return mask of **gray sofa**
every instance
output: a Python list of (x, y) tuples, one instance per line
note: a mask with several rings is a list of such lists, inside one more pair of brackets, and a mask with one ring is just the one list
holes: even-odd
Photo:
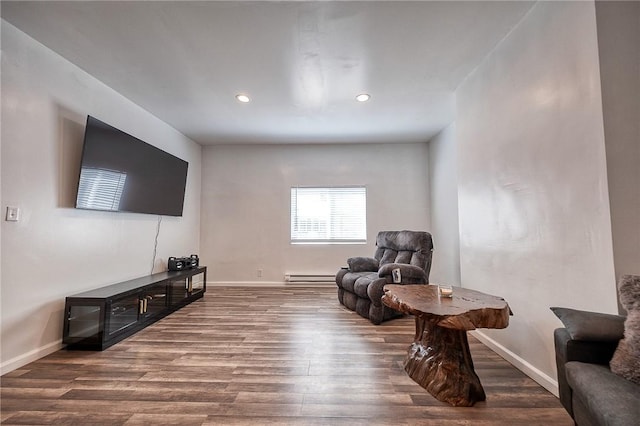
[(562, 321), (566, 328), (555, 329), (554, 337), (560, 401), (578, 426), (598, 425), (623, 426), (640, 425), (640, 386), (612, 372), (609, 364), (620, 340), (624, 335), (624, 325), (625, 317), (621, 316), (590, 312), (564, 308), (551, 308)]
[(383, 286), (388, 283), (405, 284), (428, 284), (432, 258), (433, 245), (431, 234), (423, 231), (404, 231), (383, 231), (378, 233), (376, 240), (376, 250), (373, 258), (369, 257), (355, 257), (347, 259), (348, 267), (341, 269), (336, 275), (336, 282), (338, 289), (338, 299), (341, 304), (375, 324), (403, 315), (382, 304)]

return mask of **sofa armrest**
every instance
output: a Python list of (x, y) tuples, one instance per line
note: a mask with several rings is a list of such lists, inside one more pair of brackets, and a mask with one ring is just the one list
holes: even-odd
[(572, 398), (572, 392), (567, 380), (565, 365), (568, 360), (569, 344), (571, 338), (568, 332), (565, 328), (557, 328), (554, 332), (555, 357), (557, 370), (558, 390), (561, 403), (572, 418), (573, 418)]
[(572, 339), (570, 334), (566, 328), (559, 328), (554, 331), (554, 341), (556, 352), (556, 358), (564, 363), (572, 361), (576, 361), (588, 363), (608, 365), (618, 345), (618, 341), (600, 341), (578, 340)]
[(374, 272), (378, 271), (379, 265), (379, 260), (374, 258), (368, 257), (352, 257), (347, 260), (348, 265), (350, 272)]
[(554, 341), (558, 379), (559, 395), (562, 404), (570, 415), (574, 417), (572, 402), (572, 390), (567, 381), (565, 365), (567, 362), (574, 361), (596, 364), (608, 365), (618, 345), (618, 341), (624, 337), (624, 317), (618, 315), (599, 313), (559, 307), (550, 307), (552, 311), (562, 322), (565, 328), (559, 328), (554, 331)]
[(552, 307), (550, 308), (561, 321), (567, 330), (572, 340), (587, 341), (617, 342), (624, 337), (624, 325), (625, 317), (618, 315), (592, 312), (560, 307)]
[(608, 365), (618, 345), (618, 341), (624, 337), (624, 316), (599, 313), (567, 308), (551, 307), (552, 312), (564, 323), (565, 328), (559, 328), (554, 331), (553, 336), (556, 355), (556, 365), (558, 372), (558, 392), (560, 396), (560, 401), (569, 414), (573, 417), (572, 391), (567, 381), (567, 373), (564, 365), (570, 361), (576, 361), (597, 364)]
[[(420, 267), (408, 264), (389, 263), (380, 267), (377, 275), (381, 278), (386, 278), (386, 283), (407, 284), (426, 284), (428, 281), (425, 271)], [(393, 277), (393, 269), (400, 269), (401, 280), (400, 283), (394, 282)]]
[(574, 361), (596, 364), (608, 365), (617, 347), (618, 341), (604, 340), (573, 340), (567, 328), (559, 328), (554, 331), (554, 337), (555, 353), (560, 401), (570, 415), (573, 417), (572, 398), (572, 391), (567, 382), (565, 365), (567, 362)]

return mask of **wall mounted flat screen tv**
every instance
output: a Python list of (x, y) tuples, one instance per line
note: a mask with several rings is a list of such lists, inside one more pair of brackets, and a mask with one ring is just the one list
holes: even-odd
[(82, 209), (130, 212), (174, 216), (182, 216), (188, 167), (187, 162), (107, 124), (89, 115), (87, 119), (76, 203), (76, 208)]

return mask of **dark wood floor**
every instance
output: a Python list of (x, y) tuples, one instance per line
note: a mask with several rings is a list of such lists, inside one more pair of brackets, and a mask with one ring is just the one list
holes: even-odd
[(214, 424), (385, 425), (421, 424), (508, 425), (520, 424), (571, 425), (571, 421), (556, 398), (476, 340), (469, 339), (477, 372), (485, 388), (487, 400), (471, 408), (451, 407), (436, 400), (407, 376), (402, 367), (407, 348), (413, 338), (414, 322), (410, 316), (376, 326), (339, 306), (334, 287), (284, 288), (209, 288), (204, 298), (103, 352), (60, 351), (3, 376), (1, 383), (1, 419), (3, 424), (158, 425), (163, 424), (208, 425)]

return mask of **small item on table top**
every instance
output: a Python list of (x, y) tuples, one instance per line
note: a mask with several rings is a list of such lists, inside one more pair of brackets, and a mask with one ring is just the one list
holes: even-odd
[(446, 297), (451, 298), (453, 294), (453, 289), (451, 285), (438, 285), (438, 292), (441, 297)]

